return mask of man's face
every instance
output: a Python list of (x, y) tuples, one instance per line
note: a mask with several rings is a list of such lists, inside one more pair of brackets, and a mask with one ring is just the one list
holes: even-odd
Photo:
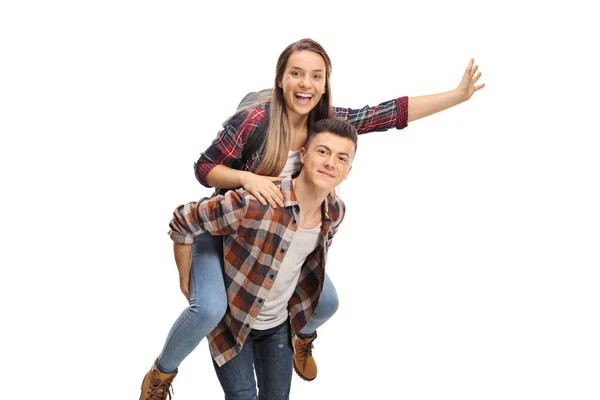
[(330, 190), (338, 186), (347, 176), (351, 169), (355, 150), (355, 146), (352, 140), (327, 132), (322, 132), (313, 137), (307, 149), (301, 148), (300, 154), (303, 165), (302, 170), (306, 173), (309, 180), (317, 187), (326, 190)]

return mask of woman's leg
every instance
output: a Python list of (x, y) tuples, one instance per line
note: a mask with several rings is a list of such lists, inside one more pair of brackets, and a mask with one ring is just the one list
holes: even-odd
[(163, 373), (171, 373), (175, 371), (183, 360), (193, 351), (205, 336), (211, 332), (222, 319), (227, 309), (227, 300), (223, 277), (223, 244), (221, 236), (215, 236), (205, 233), (195, 238), (192, 255), (192, 266), (190, 274), (190, 306), (185, 309), (171, 328), (161, 353), (158, 358), (157, 369)]
[(325, 280), (322, 292), (315, 312), (304, 327), (300, 331), (293, 341), (294, 355), (294, 368), (298, 375), (304, 380), (311, 381), (315, 379), (317, 375), (317, 367), (316, 362), (312, 354), (313, 342), (317, 337), (316, 332), (317, 328), (323, 325), (337, 310), (339, 303), (337, 293), (332, 283), (327, 274), (325, 274)]
[(334, 315), (338, 308), (339, 302), (336, 289), (329, 278), (327, 274), (325, 274), (325, 280), (323, 289), (315, 312), (308, 322), (301, 330), (298, 336), (301, 337), (312, 337), (315, 331)]

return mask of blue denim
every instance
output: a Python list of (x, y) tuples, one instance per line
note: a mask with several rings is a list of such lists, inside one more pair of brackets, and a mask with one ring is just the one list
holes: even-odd
[(311, 337), (315, 331), (333, 316), (338, 309), (339, 303), (337, 292), (333, 284), (326, 273), (325, 275), (325, 280), (322, 292), (316, 310), (307, 323), (299, 332), (297, 336), (306, 337)]
[[(224, 392), (226, 400), (288, 400), (290, 392), (293, 366), (293, 352), (290, 335), (290, 324), (289, 319), (279, 326), (265, 330), (251, 330), (240, 353), (235, 357), (220, 367), (213, 361), (215, 370)], [(257, 384), (258, 380), (258, 397), (257, 394)], [(254, 376), (256, 372), (256, 381)]]
[(227, 308), (227, 300), (223, 276), (223, 247), (222, 237), (203, 234), (195, 238), (192, 250), (192, 266), (190, 274), (190, 305), (181, 314), (175, 322), (169, 333), (161, 353), (158, 358), (158, 369), (164, 373), (173, 373), (181, 363), (217, 325), (223, 317)]
[[(223, 317), (227, 308), (227, 300), (223, 276), (223, 246), (222, 237), (205, 233), (196, 237), (193, 245), (192, 256), (192, 266), (190, 274), (190, 306), (185, 309), (174, 323), (168, 335), (163, 348), (158, 358), (158, 369), (164, 373), (173, 373), (181, 363), (217, 325)], [(311, 336), (314, 331), (328, 320), (337, 310), (339, 302), (335, 288), (326, 274), (323, 291), (314, 314), (299, 334), (303, 336)]]

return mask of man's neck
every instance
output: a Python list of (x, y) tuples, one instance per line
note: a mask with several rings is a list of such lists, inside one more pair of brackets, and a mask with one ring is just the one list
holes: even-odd
[(294, 178), (292, 182), (296, 196), (300, 209), (300, 228), (313, 228), (322, 220), (321, 207), (329, 192), (322, 189), (318, 189), (304, 178), (304, 174), (301, 173), (298, 177)]

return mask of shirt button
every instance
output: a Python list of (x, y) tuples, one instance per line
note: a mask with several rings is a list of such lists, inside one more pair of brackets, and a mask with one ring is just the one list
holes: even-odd
[(270, 279), (274, 279), (275, 275), (273, 274), (271, 274), (270, 277)]
[(261, 303), (263, 302), (263, 299), (259, 299), (258, 302)]
[(246, 326), (247, 328), (251, 326), (247, 323), (245, 326)]

